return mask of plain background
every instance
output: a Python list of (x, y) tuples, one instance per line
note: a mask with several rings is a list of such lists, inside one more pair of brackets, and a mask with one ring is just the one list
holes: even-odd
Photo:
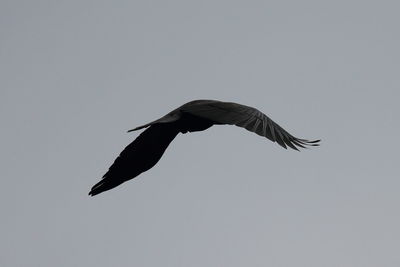
[[(399, 152), (400, 21), (398, 1), (229, 1), (225, 0), (187, 1), (0, 1), (0, 153), (1, 175), (0, 198), (0, 266), (240, 266), (353, 267), (400, 266)], [(87, 196), (90, 187), (98, 181), (122, 149), (137, 136), (137, 132), (127, 134), (126, 130), (150, 121), (193, 99), (214, 99), (237, 102), (253, 106), (263, 111), (295, 136), (312, 139), (322, 138), (322, 147), (299, 152), (286, 150), (267, 140), (237, 127), (217, 126), (203, 132), (178, 136), (154, 168), (122, 186), (93, 198)]]

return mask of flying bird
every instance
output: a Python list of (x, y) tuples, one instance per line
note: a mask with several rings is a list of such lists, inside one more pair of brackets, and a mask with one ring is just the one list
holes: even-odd
[(153, 167), (160, 159), (168, 146), (175, 137), (180, 133), (203, 131), (214, 125), (221, 125), (226, 124), (239, 126), (277, 143), (285, 149), (289, 147), (296, 150), (310, 146), (317, 146), (320, 140), (310, 141), (294, 137), (263, 113), (255, 108), (235, 103), (212, 100), (196, 100), (187, 103), (170, 112), (159, 119), (128, 131), (129, 132), (147, 128), (138, 137), (123, 150), (100, 181), (91, 188), (89, 195), (93, 196), (113, 188), (137, 176)]

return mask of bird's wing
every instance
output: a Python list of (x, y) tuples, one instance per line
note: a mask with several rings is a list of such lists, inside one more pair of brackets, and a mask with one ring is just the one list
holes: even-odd
[(94, 185), (88, 194), (93, 196), (107, 190), (114, 188), (122, 183), (135, 177), (141, 173), (153, 167), (159, 160), (172, 140), (174, 139), (179, 132), (173, 125), (167, 124), (156, 124), (151, 126), (144, 131), (131, 143), (125, 148), (115, 160), (101, 181)]
[(227, 124), (239, 126), (244, 128), (261, 136), (263, 136), (275, 142), (275, 141), (280, 145), (285, 148), (289, 147), (296, 150), (300, 147), (305, 148), (305, 146), (317, 146), (320, 140), (310, 141), (294, 137), (263, 113), (252, 107), (230, 102), (210, 101), (204, 101), (196, 104), (184, 106), (181, 109), (182, 112), (186, 112), (196, 116), (212, 120), (217, 124)]

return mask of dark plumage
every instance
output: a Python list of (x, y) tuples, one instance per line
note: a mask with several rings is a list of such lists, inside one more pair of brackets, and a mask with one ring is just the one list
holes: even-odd
[(89, 194), (93, 196), (105, 191), (113, 188), (137, 176), (153, 167), (159, 160), (172, 140), (173, 140), (179, 132), (183, 133), (206, 130), (213, 125), (229, 124), (238, 126), (246, 129), (277, 143), (286, 149), (288, 147), (297, 150), (306, 146), (317, 146), (320, 140), (310, 141), (294, 137), (260, 111), (251, 107), (235, 103), (210, 100), (196, 100), (185, 104), (169, 113), (161, 118), (152, 122), (133, 129), (128, 132), (146, 128), (135, 140), (124, 149), (111, 166), (100, 182), (93, 186)]

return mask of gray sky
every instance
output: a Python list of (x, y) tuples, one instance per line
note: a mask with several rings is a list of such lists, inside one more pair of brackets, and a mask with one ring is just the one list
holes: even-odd
[[(352, 267), (400, 266), (400, 187), (398, 162), (400, 62), (399, 4), (395, 1), (226, 1), (4, 1), (0, 2), (0, 157), (2, 184), (0, 191), (1, 224), (0, 231), (0, 266), (178, 266), (187, 267), (241, 266)], [(297, 137), (323, 139), (322, 147), (301, 152), (287, 151), (267, 140), (237, 127), (217, 126), (203, 132), (178, 136), (154, 168), (122, 186), (93, 198), (87, 196), (90, 187), (98, 181), (119, 153), (138, 133), (127, 134), (126, 130), (155, 119), (187, 101), (200, 98), (239, 102), (261, 110)]]

